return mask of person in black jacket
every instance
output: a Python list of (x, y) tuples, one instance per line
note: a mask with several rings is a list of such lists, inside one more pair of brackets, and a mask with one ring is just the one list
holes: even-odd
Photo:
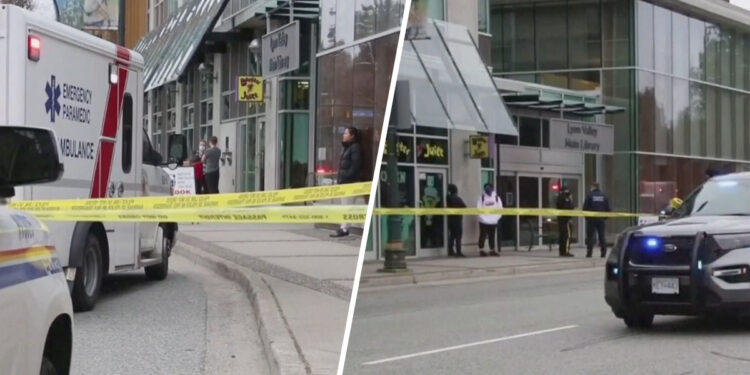
[[(362, 160), (362, 155), (359, 140), (359, 132), (357, 128), (353, 127), (347, 127), (344, 132), (342, 141), (343, 149), (340, 157), (338, 175), (338, 184), (345, 184), (359, 182), (361, 178)], [(336, 233), (329, 235), (332, 237), (344, 237), (349, 235), (349, 223), (342, 223), (340, 228)], [(350, 205), (355, 203), (356, 197), (347, 197), (340, 200), (343, 205)]]
[[(448, 252), (448, 256), (465, 257), (461, 250), (462, 232), (462, 227), (463, 215), (448, 215), (448, 227), (449, 233)], [(458, 190), (455, 184), (448, 184), (448, 193), (446, 201), (448, 208), (465, 208), (466, 206), (463, 200), (458, 195)], [(454, 242), (455, 244), (455, 253), (454, 250)]]
[[(565, 216), (558, 216), (558, 228), (559, 256), (564, 257), (571, 257), (574, 255), (570, 251), (571, 221), (571, 217)], [(572, 198), (571, 193), (568, 187), (563, 187), (562, 192), (557, 196), (556, 207), (559, 210), (570, 210), (574, 208), (574, 204)]]
[[(605, 218), (586, 218), (586, 234), (587, 256), (591, 258), (595, 241), (594, 237), (597, 236), (601, 249), (601, 256), (603, 259), (606, 255), (605, 224)], [(585, 211), (604, 212), (611, 212), (608, 198), (604, 193), (600, 191), (600, 187), (598, 183), (593, 183), (591, 191), (587, 196), (583, 207)]]

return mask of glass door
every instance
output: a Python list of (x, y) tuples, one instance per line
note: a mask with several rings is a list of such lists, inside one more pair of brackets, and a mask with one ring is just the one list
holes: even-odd
[[(540, 178), (537, 176), (518, 176), (518, 208), (540, 208)], [(537, 216), (519, 216), (518, 234), (519, 238), (518, 242), (521, 249), (538, 244), (538, 237), (540, 230), (541, 219)]]
[[(440, 208), (445, 207), (445, 180), (446, 172), (443, 170), (429, 169), (420, 169), (417, 196), (419, 199), (419, 206), (425, 208)], [(420, 255), (431, 255), (424, 252), (433, 253), (432, 255), (437, 255), (445, 253), (446, 237), (446, 229), (445, 216), (438, 216), (424, 215), (419, 217), (419, 235)]]

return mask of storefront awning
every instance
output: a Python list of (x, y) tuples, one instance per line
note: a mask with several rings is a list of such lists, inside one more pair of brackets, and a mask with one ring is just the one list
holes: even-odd
[(244, 1), (240, 2), (235, 0), (230, 2), (222, 13), (221, 22), (212, 30), (215, 32), (228, 32), (248, 21), (260, 17), (265, 17), (270, 14), (279, 17), (287, 17), (291, 16), (297, 19), (315, 19), (319, 18), (320, 8), (319, 0), (264, 0)]
[(518, 136), (517, 131), (489, 72), (486, 67), (470, 34), (466, 27), (435, 20), (427, 20), (424, 25), (424, 38), (407, 41), (404, 45), (398, 80), (408, 80), (412, 115), (416, 125)]
[[(606, 105), (598, 103), (597, 98), (584, 95), (550, 91), (550, 90), (527, 89), (522, 92), (513, 92), (501, 94), (503, 100), (508, 107), (525, 108), (540, 110), (546, 110), (554, 112), (563, 112), (583, 116), (590, 116), (604, 114), (617, 113), (625, 111), (624, 107)], [(503, 82), (510, 82), (506, 80)]]
[(135, 50), (143, 55), (145, 61), (144, 82), (144, 90), (148, 91), (178, 79), (187, 67), (196, 51), (201, 44), (207, 32), (212, 29), (229, 0), (193, 0), (186, 3), (160, 28), (149, 33), (136, 45)]

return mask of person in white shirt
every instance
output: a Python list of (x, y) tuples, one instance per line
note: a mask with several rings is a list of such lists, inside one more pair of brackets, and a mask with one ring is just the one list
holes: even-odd
[[(484, 214), (479, 216), (480, 231), (478, 244), (480, 256), (484, 257), (489, 255), (494, 256), (499, 256), (499, 253), (495, 251), (495, 234), (498, 223), (502, 216), (498, 214)], [(495, 208), (502, 209), (503, 205), (501, 200), (495, 192), (492, 184), (488, 183), (484, 185), (484, 191), (478, 200), (477, 205), (478, 208)], [(485, 239), (488, 239), (490, 252), (488, 253), (484, 251), (484, 247)]]

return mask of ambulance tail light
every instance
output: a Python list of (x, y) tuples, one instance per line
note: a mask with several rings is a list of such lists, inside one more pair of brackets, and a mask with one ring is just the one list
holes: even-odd
[(28, 59), (32, 61), (39, 61), (41, 52), (41, 41), (39, 37), (32, 35), (28, 35)]

